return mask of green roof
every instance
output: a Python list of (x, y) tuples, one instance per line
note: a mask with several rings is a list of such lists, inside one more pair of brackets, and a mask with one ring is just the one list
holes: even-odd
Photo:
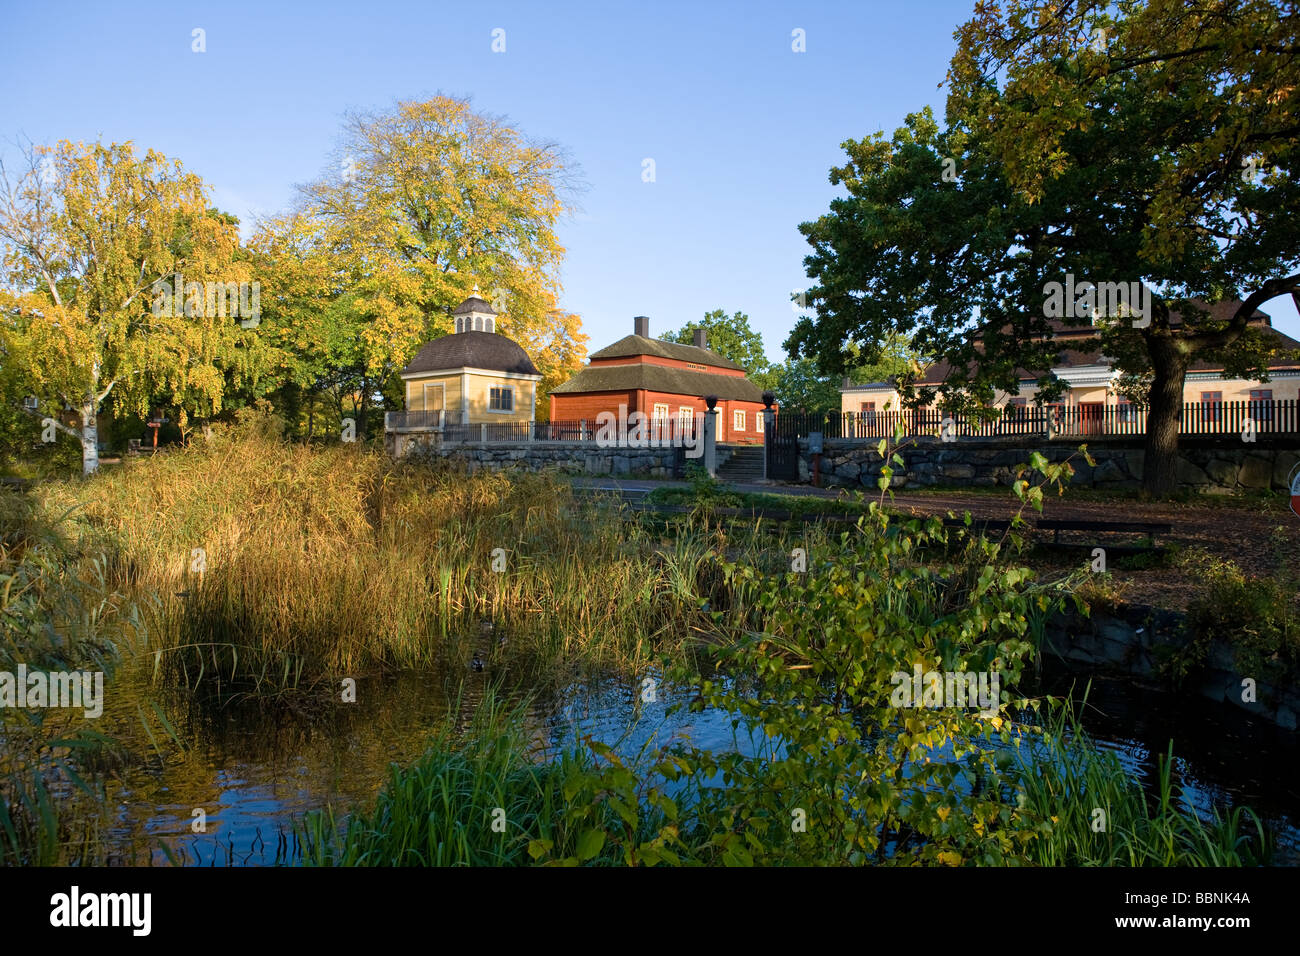
[(657, 340), (633, 334), (628, 336), (590, 355), (589, 359), (620, 358), (647, 355), (733, 370), (747, 371), (741, 366), (708, 349)]
[(601, 366), (588, 366), (568, 381), (553, 389), (550, 394), (565, 394), (633, 390), (638, 389), (701, 397), (714, 394), (720, 399), (762, 403), (761, 393), (758, 387), (744, 377), (732, 376), (640, 363), (625, 365)]

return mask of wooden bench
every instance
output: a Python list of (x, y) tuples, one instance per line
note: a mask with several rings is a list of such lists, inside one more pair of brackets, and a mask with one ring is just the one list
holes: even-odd
[[(1004, 532), (1011, 527), (1011, 521), (1007, 519), (979, 519), (972, 517), (969, 527), (975, 533), (986, 533), (992, 531)], [(965, 518), (943, 518), (943, 524), (948, 527), (966, 527)]]
[(1147, 535), (1151, 540), (1152, 547), (1156, 547), (1155, 534), (1169, 534), (1173, 529), (1172, 523), (1150, 522), (1079, 520), (1057, 520), (1041, 519), (1036, 522), (1036, 527), (1040, 530), (1049, 530), (1054, 532), (1053, 545), (1060, 545), (1060, 531), (1077, 531), (1111, 533), (1137, 533)]

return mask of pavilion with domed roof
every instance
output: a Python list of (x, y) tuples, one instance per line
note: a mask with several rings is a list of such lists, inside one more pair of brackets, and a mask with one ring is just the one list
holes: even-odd
[(534, 421), (537, 384), (543, 377), (522, 347), (495, 330), (497, 313), (489, 302), (477, 296), (477, 291), (453, 310), (454, 332), (426, 343), (400, 374), (405, 386), (405, 412), (390, 412), (386, 417), (387, 432), (414, 432), (482, 425), (490, 426), (513, 425), (522, 429)]

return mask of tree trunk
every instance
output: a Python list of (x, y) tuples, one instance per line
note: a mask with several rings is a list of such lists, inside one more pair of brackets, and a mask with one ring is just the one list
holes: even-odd
[(358, 412), (357, 432), (359, 441), (364, 441), (366, 438), (369, 404), (369, 398), (370, 386), (368, 377), (363, 377)]
[(97, 402), (93, 393), (84, 396), (80, 410), (81, 424), (81, 433), (80, 438), (82, 446), (83, 462), (83, 476), (87, 476), (96, 472), (98, 467), (98, 458), (97, 445), (98, 440), (97, 417)]
[(1169, 343), (1164, 349), (1152, 349), (1153, 380), (1150, 388), (1143, 469), (1144, 491), (1155, 497), (1168, 497), (1178, 490), (1178, 446), (1184, 406), (1184, 379), (1189, 360)]

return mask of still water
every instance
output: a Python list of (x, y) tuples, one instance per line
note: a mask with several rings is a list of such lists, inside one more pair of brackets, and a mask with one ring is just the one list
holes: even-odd
[[(420, 756), (433, 732), (449, 723), (466, 728), (489, 683), (490, 674), (466, 672), (459, 691), (444, 673), (410, 674), (357, 680), (357, 703), (324, 708), (316, 713), (262, 713), (248, 706), (205, 710), (179, 698), (162, 706), (185, 750), (163, 746), (164, 757), (133, 761), (109, 791), (115, 809), (107, 841), (114, 849), (113, 863), (151, 865), (274, 865), (294, 862), (297, 853), (292, 820), (303, 812), (330, 804), (340, 816), (348, 807), (371, 804), (393, 764), (405, 766)], [(1174, 778), (1196, 807), (1246, 802), (1269, 821), (1279, 835), (1278, 864), (1300, 864), (1300, 786), (1295, 775), (1278, 769), (1296, 766), (1296, 736), (1249, 722), (1231, 708), (1141, 688), (1122, 681), (1093, 681), (1084, 718), (1098, 745), (1115, 753), (1131, 776), (1150, 786), (1156, 778), (1158, 760), (1173, 737), (1176, 757)], [(715, 750), (752, 748), (726, 713), (666, 713), (674, 695), (661, 685), (654, 703), (643, 703), (639, 682), (585, 682), (531, 701), (527, 728), (540, 754), (588, 733), (629, 753), (679, 740)], [(138, 705), (111, 713), (97, 730), (139, 738), (149, 711)], [(1066, 694), (1075, 681), (1067, 674), (1047, 674), (1041, 689)], [(143, 699), (148, 693), (146, 675), (125, 673), (119, 678)], [(201, 810), (206, 832), (193, 832)]]

